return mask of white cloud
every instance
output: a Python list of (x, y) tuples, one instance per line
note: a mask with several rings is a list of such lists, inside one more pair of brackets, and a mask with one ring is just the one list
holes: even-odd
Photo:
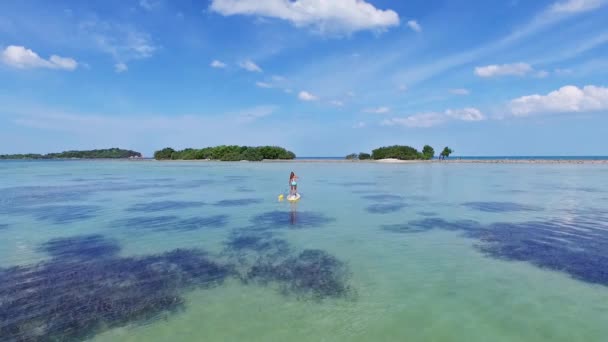
[(227, 65), (224, 63), (218, 60), (213, 60), (210, 64), (211, 67), (216, 68), (225, 68)]
[(452, 94), (457, 95), (469, 95), (470, 93), (471, 92), (467, 89), (461, 88), (457, 88), (453, 89), (451, 89), (448, 91)]
[(128, 70), (128, 66), (124, 63), (116, 63), (114, 66), (115, 71), (116, 73), (120, 73), (124, 72)]
[(272, 88), (273, 86), (271, 84), (263, 82), (256, 82), (256, 86), (262, 88)]
[[(608, 3), (606, 0), (570, 0), (568, 1), (561, 1), (546, 7), (526, 23), (513, 29), (510, 33), (503, 37), (481, 46), (451, 55), (441, 59), (434, 59), (425, 64), (412, 65), (400, 71), (394, 73), (394, 78), (396, 82), (405, 82), (411, 86), (419, 82), (424, 81), (454, 68), (462, 66), (493, 54), (495, 54), (510, 48), (516, 43), (534, 35), (544, 30), (561, 22), (568, 20), (574, 16), (586, 11), (590, 11), (598, 8)], [(552, 55), (546, 51), (543, 56)], [(576, 6), (577, 3), (582, 5)]]
[(602, 6), (605, 1), (603, 0), (565, 0), (554, 3), (550, 8), (550, 11), (554, 13), (577, 13), (584, 12), (596, 9)]
[(485, 119), (485, 118), (481, 111), (475, 108), (468, 107), (463, 109), (457, 109), (455, 110), (449, 109), (445, 111), (445, 115), (454, 119), (465, 121), (480, 121)]
[(161, 2), (160, 0), (140, 0), (139, 3), (140, 6), (146, 10), (150, 11), (160, 6)]
[(262, 72), (263, 70), (256, 64), (252, 61), (250, 60), (246, 60), (244, 61), (239, 63), (239, 66), (244, 69), (251, 72)]
[(286, 78), (282, 76), (278, 75), (273, 75), (272, 78), (273, 81), (277, 82), (281, 82), (286, 80)]
[(375, 108), (369, 108), (362, 111), (366, 113), (381, 114), (386, 114), (390, 112), (391, 111), (389, 107), (383, 106)]
[(407, 26), (411, 29), (416, 32), (421, 32), (422, 30), (422, 28), (419, 23), (415, 20), (410, 20), (407, 22)]
[(547, 71), (545, 70), (541, 70), (535, 73), (535, 77), (540, 78), (545, 78), (551, 74)]
[(345, 105), (344, 104), (342, 101), (338, 100), (333, 100), (329, 102), (331, 103), (330, 104), (337, 107), (341, 107)]
[(582, 88), (582, 89), (572, 85), (568, 85), (544, 95), (538, 95), (538, 94), (520, 97), (515, 99), (510, 102), (510, 108), (513, 115), (518, 116), (526, 116), (543, 113), (565, 113), (590, 112), (604, 110), (608, 110), (608, 88), (604, 87), (589, 85)]
[(306, 91), (300, 91), (298, 95), (298, 98), (303, 101), (314, 101), (318, 100), (318, 97)]
[(394, 118), (383, 120), (380, 124), (387, 126), (394, 126), (417, 127), (422, 127), (426, 128), (441, 124), (446, 121), (446, 117), (441, 113), (437, 113), (431, 112), (429, 113), (423, 113), (417, 114), (402, 118)]
[(121, 62), (125, 63), (131, 60), (143, 59), (151, 57), (157, 51), (159, 47), (154, 44), (149, 34), (138, 30), (130, 25), (98, 20), (90, 20), (80, 23), (79, 27), (82, 33), (86, 35), (88, 41), (95, 45), (99, 50), (112, 56), (116, 62)]
[(402, 92), (406, 92), (408, 89), (409, 88), (405, 85), (399, 85), (398, 88), (399, 91)]
[(366, 127), (366, 123), (364, 122), (357, 122), (354, 126), (353, 124), (353, 128), (362, 128)]
[(470, 108), (459, 109), (451, 110), (453, 109), (448, 109), (442, 113), (440, 112), (429, 112), (416, 114), (405, 117), (398, 117), (387, 119), (382, 121), (381, 124), (385, 126), (401, 126), (413, 128), (427, 128), (443, 124), (451, 120), (470, 121), (468, 122), (485, 120), (485, 117), (482, 112), (475, 108), (469, 107)]
[(49, 60), (53, 64), (57, 67), (61, 69), (68, 70), (74, 70), (77, 68), (78, 64), (75, 60), (71, 58), (61, 57), (56, 55), (52, 55)]
[(529, 64), (525, 63), (515, 63), (513, 64), (491, 65), (480, 67), (475, 67), (475, 74), (480, 77), (489, 78), (487, 77), (508, 76), (523, 76), (533, 71), (533, 68)]
[(274, 18), (288, 21), (297, 27), (312, 27), (321, 32), (343, 32), (348, 33), (363, 30), (385, 30), (390, 27), (399, 25), (399, 16), (395, 11), (378, 9), (364, 0), (334, 0), (328, 1), (314, 0), (212, 0), (210, 9), (225, 16), (238, 15), (244, 15)]
[(53, 55), (47, 60), (41, 57), (36, 53), (30, 49), (28, 49), (23, 46), (10, 45), (3, 50), (0, 58), (4, 64), (18, 69), (41, 68), (55, 69), (73, 71), (78, 67), (78, 63), (74, 59)]

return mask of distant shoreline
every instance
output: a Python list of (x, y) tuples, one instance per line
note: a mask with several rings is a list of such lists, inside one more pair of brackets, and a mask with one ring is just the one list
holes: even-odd
[(460, 164), (458, 163), (467, 164), (552, 164), (608, 164), (608, 159), (522, 159), (467, 159), (435, 160), (365, 160), (361, 161), (357, 160), (331, 160), (327, 159), (323, 160), (313, 159), (300, 159), (296, 160), (272, 160), (264, 161), (262, 162), (279, 163), (283, 162), (288, 163), (334, 163), (379, 164)]
[(434, 159), (432, 160), (401, 160), (393, 159), (371, 160), (351, 160), (335, 158), (306, 158), (286, 160), (240, 161), (197, 160), (157, 160), (150, 158), (64, 158), (42, 159), (2, 159), (0, 162), (6, 162), (25, 161), (34, 162), (71, 161), (75, 162), (82, 161), (102, 161), (125, 162), (147, 162), (170, 163), (274, 163), (316, 163), (321, 164), (325, 163), (330, 164), (342, 163), (363, 164), (608, 164), (608, 158), (604, 159), (577, 159), (575, 156), (570, 159), (548, 159), (544, 158), (534, 159), (535, 158), (525, 159), (518, 157), (511, 159), (506, 158), (488, 159), (483, 158), (475, 159), (470, 156), (465, 159), (460, 159), (456, 158), (443, 160)]
[[(458, 163), (467, 164), (608, 164), (608, 159), (456, 159), (440, 160), (436, 159), (432, 160), (399, 160), (393, 159), (371, 160), (357, 160), (335, 159), (303, 159), (283, 160), (264, 160), (260, 163), (317, 163), (321, 164), (325, 163), (332, 164), (336, 163), (371, 164), (460, 164)], [(232, 162), (224, 162), (213, 160), (163, 160), (157, 162), (176, 162), (180, 163), (187, 162), (204, 162), (227, 163), (257, 163), (248, 161)], [(148, 159), (146, 161), (157, 161)]]

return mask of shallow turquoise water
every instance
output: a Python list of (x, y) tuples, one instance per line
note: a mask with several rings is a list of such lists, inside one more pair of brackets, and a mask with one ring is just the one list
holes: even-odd
[[(137, 162), (77, 161), (11, 162), (0, 162), (0, 320), (2, 340), (42, 340), (56, 336), (70, 340), (117, 341), (236, 341), (367, 341), (422, 340), (445, 341), (604, 341), (608, 331), (608, 167), (603, 165), (548, 165), (422, 164)], [(295, 205), (277, 201), (278, 194), (287, 192), (287, 178), (293, 169), (300, 177), (301, 201)], [(205, 257), (184, 254), (172, 259), (162, 254), (177, 249), (206, 250)], [(219, 267), (202, 270), (190, 267), (204, 262)]]

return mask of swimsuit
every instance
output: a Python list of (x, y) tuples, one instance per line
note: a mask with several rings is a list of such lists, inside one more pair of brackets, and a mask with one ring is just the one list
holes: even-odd
[(296, 181), (292, 181), (291, 184), (293, 186), (297, 186), (297, 182)]

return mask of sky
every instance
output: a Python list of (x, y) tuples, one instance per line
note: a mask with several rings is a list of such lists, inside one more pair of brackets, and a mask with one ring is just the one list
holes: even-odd
[(427, 143), (439, 150), (448, 145), (460, 156), (550, 155), (608, 155), (608, 0), (453, 0), (117, 0), (95, 1), (57, 0), (52, 1), (10, 0), (0, 1), (0, 153), (46, 153), (66, 150), (118, 147), (137, 150), (149, 156), (157, 149), (213, 146), (223, 144), (284, 146), (300, 156), (341, 156), (355, 152), (368, 152), (377, 147), (398, 144), (420, 148)]

